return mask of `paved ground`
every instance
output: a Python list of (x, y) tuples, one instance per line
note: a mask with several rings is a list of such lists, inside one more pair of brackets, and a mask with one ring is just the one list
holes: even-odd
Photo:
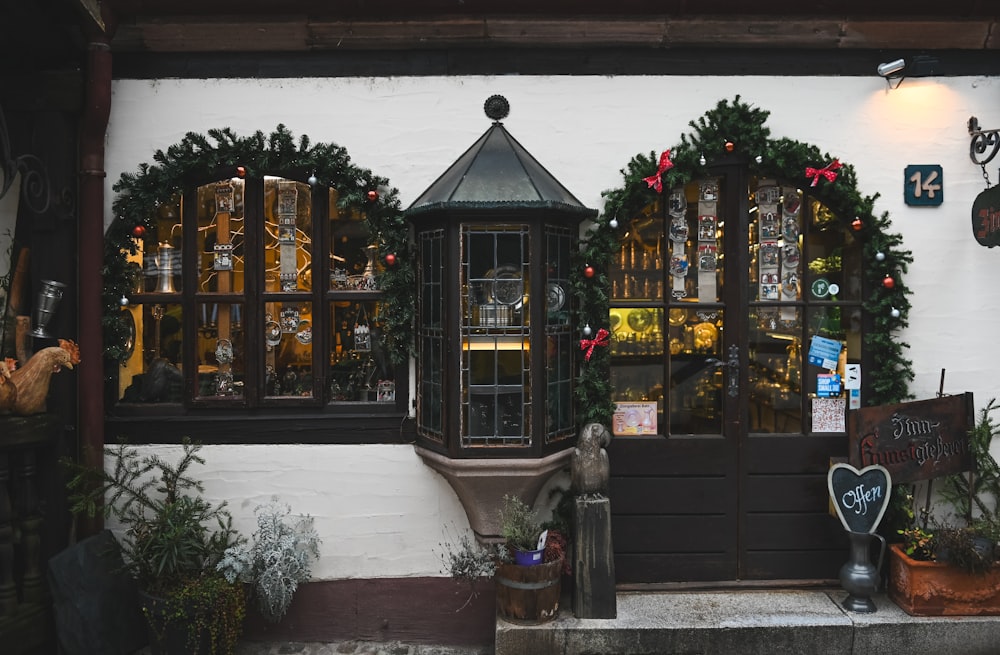
[(265, 642), (246, 642), (237, 647), (237, 655), (493, 655), (493, 648), (485, 649), (448, 647), (406, 644), (399, 642), (382, 643), (353, 640), (333, 643), (310, 643), (288, 642), (281, 643)]

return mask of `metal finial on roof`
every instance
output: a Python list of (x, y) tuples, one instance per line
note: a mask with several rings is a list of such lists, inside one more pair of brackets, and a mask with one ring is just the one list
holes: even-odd
[(506, 98), (501, 95), (492, 95), (484, 102), (484, 110), (487, 116), (496, 122), (500, 121), (509, 115), (510, 106)]

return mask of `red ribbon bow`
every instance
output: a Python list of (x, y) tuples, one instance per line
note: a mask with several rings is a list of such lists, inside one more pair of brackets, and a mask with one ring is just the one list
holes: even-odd
[(609, 344), (609, 338), (610, 334), (606, 329), (602, 328), (598, 330), (598, 331), (594, 339), (582, 339), (580, 343), (581, 350), (586, 350), (585, 359), (587, 362), (591, 358), (595, 346), (607, 347)]
[(817, 169), (810, 167), (805, 168), (805, 177), (812, 178), (811, 187), (817, 186), (820, 176), (826, 178), (828, 182), (833, 182), (837, 177), (836, 170), (843, 166), (838, 159), (834, 159), (832, 162), (822, 169)]
[(648, 186), (655, 189), (657, 193), (662, 192), (663, 185), (662, 180), (662, 174), (675, 165), (670, 161), (670, 150), (668, 149), (661, 153), (657, 172), (653, 175), (645, 178), (644, 179)]

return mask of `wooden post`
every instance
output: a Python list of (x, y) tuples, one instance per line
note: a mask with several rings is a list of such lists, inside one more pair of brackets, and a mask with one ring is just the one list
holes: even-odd
[(611, 531), (610, 499), (606, 497), (576, 497), (574, 508), (574, 574), (573, 609), (576, 618), (616, 618), (617, 614), (614, 564)]

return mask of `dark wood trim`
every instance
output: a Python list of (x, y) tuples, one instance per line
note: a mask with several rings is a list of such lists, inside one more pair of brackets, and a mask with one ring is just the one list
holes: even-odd
[[(622, 46), (559, 48), (533, 47), (504, 48), (484, 46), (440, 49), (327, 51), (302, 53), (172, 53), (118, 52), (115, 56), (115, 79), (202, 78), (285, 78), (375, 76), (427, 76), (511, 74), (534, 75), (712, 75), (855, 76), (877, 78), (876, 68), (880, 62), (925, 52), (917, 49), (861, 49), (853, 50), (714, 47), (690, 48), (644, 48)], [(941, 61), (939, 76), (1000, 75), (1000, 59), (993, 50), (940, 50), (933, 53)]]
[(418, 578), (387, 578), (314, 581), (299, 587), (287, 615), (277, 625), (264, 621), (251, 610), (247, 616), (245, 640), (254, 641), (328, 642), (342, 640), (387, 641), (448, 646), (492, 646), (495, 632), (495, 592), (492, 580), (485, 580), (477, 586), (478, 595), (466, 607), (462, 608), (470, 592), (468, 585), (445, 577), (422, 577)]
[(269, 408), (258, 413), (222, 414), (210, 410), (170, 416), (161, 414), (106, 417), (105, 423), (105, 440), (108, 444), (122, 438), (131, 443), (179, 443), (184, 436), (204, 444), (255, 444), (264, 443), (285, 444), (289, 443), (334, 444), (412, 443), (415, 438), (415, 422), (399, 412), (363, 413), (359, 409), (351, 414), (278, 412)]
[(790, 47), (821, 49), (891, 48), (984, 49), (992, 46), (996, 17), (985, 15), (914, 16), (910, 10), (872, 16), (822, 13), (805, 10), (771, 15), (735, 12), (718, 15), (682, 15), (656, 10), (628, 13), (620, 8), (594, 15), (583, 12), (536, 11), (528, 15), (507, 9), (493, 12), (480, 10), (462, 15), (436, 13), (425, 10), (418, 15), (400, 16), (391, 12), (376, 16), (297, 14), (282, 7), (280, 12), (192, 14), (182, 15), (162, 6), (157, 15), (137, 15), (115, 33), (115, 51), (198, 52), (270, 51), (275, 52), (387, 49), (421, 49), (427, 47), (457, 47), (498, 44), (517, 48), (545, 46), (580, 47), (625, 45), (657, 48), (700, 47), (724, 44), (728, 47)]

